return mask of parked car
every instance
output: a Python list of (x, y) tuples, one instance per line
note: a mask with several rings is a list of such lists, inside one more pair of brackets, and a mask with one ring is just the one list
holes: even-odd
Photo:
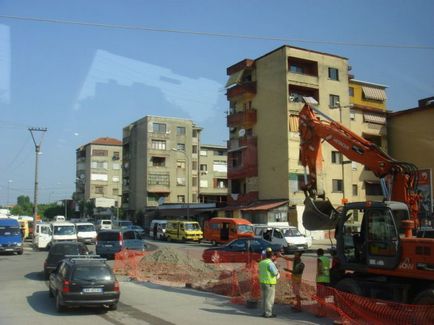
[(112, 228), (112, 221), (109, 219), (101, 219), (103, 220), (98, 220), (96, 224), (96, 227), (98, 231), (103, 230), (111, 230)]
[(33, 246), (37, 249), (46, 249), (51, 242), (52, 236), (52, 231), (49, 223), (37, 222), (35, 224), (33, 236)]
[(434, 228), (428, 227), (421, 227), (417, 232), (416, 236), (419, 238), (434, 238)]
[(112, 310), (116, 310), (120, 295), (120, 286), (110, 266), (106, 264), (105, 259), (98, 258), (95, 256), (83, 256), (81, 257), (65, 258), (58, 265), (54, 271), (49, 275), (49, 293), (50, 297), (55, 297), (57, 312), (65, 311), (65, 307), (71, 306), (76, 307), (84, 306), (106, 307)]
[(23, 255), (23, 239), (21, 233), (20, 226), (19, 222), (15, 219), (9, 218), (0, 218), (0, 252), (12, 253), (16, 253), (19, 255)]
[(182, 242), (189, 241), (195, 241), (200, 243), (203, 237), (203, 233), (200, 226), (198, 222), (194, 221), (172, 220), (167, 222), (166, 230), (165, 234), (167, 241), (184, 241)]
[(89, 222), (77, 222), (76, 224), (75, 222), (77, 233), (77, 239), (78, 241), (90, 244), (94, 244), (96, 241), (97, 234), (95, 225)]
[(98, 255), (109, 258), (113, 258), (115, 254), (121, 250), (124, 244), (123, 239), (122, 230), (102, 230), (97, 234), (97, 238), (95, 248), (95, 253)]
[(130, 227), (129, 230), (133, 230), (139, 233), (142, 239), (146, 238), (145, 237), (145, 230), (141, 227), (137, 225), (134, 225)]
[(226, 218), (216, 217), (205, 221), (204, 230), (204, 239), (210, 241), (213, 245), (225, 243), (229, 242), (235, 239), (247, 237), (254, 237), (254, 234), (252, 224), (248, 220), (240, 218)]
[(132, 221), (128, 220), (117, 220), (112, 223), (112, 229), (122, 229), (120, 230), (128, 229), (133, 225)]
[(128, 229), (130, 230), (127, 230), (123, 231), (122, 235), (123, 239), (123, 244), (122, 249), (135, 250), (139, 251), (143, 251), (146, 249), (146, 245), (140, 233), (134, 230)]
[(52, 245), (50, 249), (46, 259), (44, 262), (44, 273), (45, 279), (48, 279), (49, 275), (52, 271), (56, 269), (57, 265), (61, 260), (65, 258), (66, 255), (85, 255), (89, 254), (89, 250), (85, 244), (78, 242), (60, 242)]
[(309, 248), (312, 244), (312, 240), (304, 235), (295, 227), (287, 225), (278, 225), (274, 226), (270, 225), (254, 225), (255, 236), (257, 236), (265, 240), (270, 243), (276, 244), (280, 244), (283, 248), (285, 253), (291, 253), (296, 251), (305, 250)]
[(269, 247), (276, 253), (282, 252), (282, 244), (272, 244), (260, 238), (241, 238), (232, 241), (222, 246), (205, 249), (202, 254), (202, 258), (205, 263), (246, 263), (253, 260), (259, 260), (261, 256), (262, 251)]
[(77, 236), (76, 227), (73, 223), (65, 221), (57, 221), (50, 223), (50, 225), (52, 234), (51, 243), (48, 245), (50, 246), (55, 243), (65, 241), (77, 241)]
[(154, 238), (154, 230), (156, 230), (156, 234), (155, 239), (161, 240), (165, 240), (166, 238), (166, 230), (167, 220), (152, 220), (150, 225), (149, 236), (152, 238)]

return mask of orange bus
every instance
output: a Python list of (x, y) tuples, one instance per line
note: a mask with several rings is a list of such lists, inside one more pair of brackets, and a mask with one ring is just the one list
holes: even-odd
[(251, 222), (245, 219), (239, 218), (225, 218), (217, 217), (205, 221), (204, 228), (204, 239), (210, 241), (214, 245), (224, 243), (226, 243), (235, 239), (246, 237), (254, 237), (254, 233), (253, 228)]

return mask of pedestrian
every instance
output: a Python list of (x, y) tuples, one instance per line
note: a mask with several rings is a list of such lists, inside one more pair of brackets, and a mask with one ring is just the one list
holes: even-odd
[(155, 240), (157, 239), (157, 235), (158, 225), (157, 223), (154, 223), (153, 228), (153, 239)]
[(292, 270), (285, 268), (283, 269), (292, 274), (291, 281), (292, 279), (292, 289), (295, 296), (295, 304), (291, 307), (292, 311), (297, 312), (301, 312), (301, 296), (300, 292), (303, 272), (306, 265), (302, 262), (301, 257), (303, 253), (302, 251), (296, 251), (293, 258), (281, 255), (284, 259), (288, 260), (293, 261)]
[(279, 272), (277, 268), (272, 259), (273, 253), (271, 248), (267, 248), (265, 251), (265, 258), (259, 262), (259, 276), (260, 284), (261, 288), (262, 298), (263, 317), (268, 318), (273, 318), (277, 316), (272, 312), (275, 298), (275, 287), (277, 283), (277, 280), (280, 276)]
[(317, 251), (317, 273), (316, 277), (317, 297), (319, 305), (318, 310), (316, 316), (319, 317), (325, 317), (325, 298), (327, 295), (327, 287), (330, 283), (330, 259), (324, 255), (324, 250), (320, 248)]

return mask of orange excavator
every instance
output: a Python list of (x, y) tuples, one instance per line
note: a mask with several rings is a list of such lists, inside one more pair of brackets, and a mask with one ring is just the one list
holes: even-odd
[[(419, 197), (415, 190), (417, 183), (417, 167), (413, 164), (395, 160), (373, 143), (361, 137), (323, 113), (306, 99), (306, 103), (299, 114), (300, 154), (301, 163), (308, 169), (305, 185), (305, 209), (303, 215), (303, 226), (309, 230), (335, 230), (336, 246), (336, 262), (331, 274), (332, 285), (340, 290), (359, 295), (404, 303), (425, 304), (434, 304), (434, 239), (413, 237), (413, 231), (418, 227)], [(322, 174), (322, 161), (321, 144), (324, 140), (349, 159), (365, 166), (381, 179), (385, 200), (381, 202), (372, 201), (347, 203), (342, 207), (334, 208), (318, 184)]]

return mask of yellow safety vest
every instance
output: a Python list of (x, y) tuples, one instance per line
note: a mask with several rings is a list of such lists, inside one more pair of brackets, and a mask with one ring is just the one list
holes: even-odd
[(272, 274), (269, 269), (269, 265), (273, 262), (269, 259), (263, 259), (259, 264), (259, 273), (260, 283), (265, 284), (270, 284), (275, 285), (277, 282), (277, 277)]
[(330, 283), (330, 260), (328, 257), (324, 256), (320, 256), (317, 258), (321, 261), (322, 267), (321, 274), (317, 275), (316, 280), (317, 283)]

